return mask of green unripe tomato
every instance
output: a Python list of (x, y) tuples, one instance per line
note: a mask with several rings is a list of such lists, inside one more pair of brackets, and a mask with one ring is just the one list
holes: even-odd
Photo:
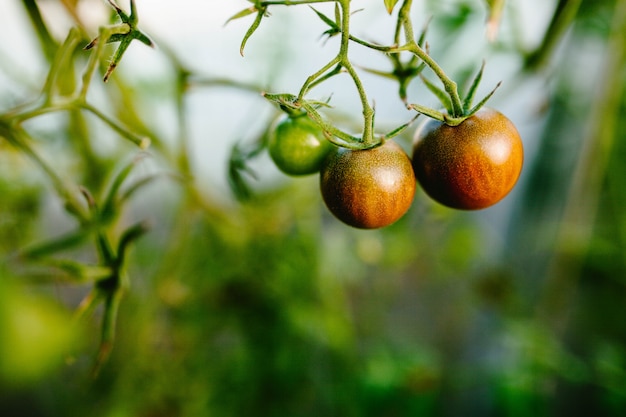
[(294, 117), (285, 117), (278, 122), (269, 136), (267, 146), (271, 159), (282, 172), (288, 175), (295, 176), (307, 175), (319, 172), (322, 161), (334, 146), (325, 138), (321, 129), (305, 115)]

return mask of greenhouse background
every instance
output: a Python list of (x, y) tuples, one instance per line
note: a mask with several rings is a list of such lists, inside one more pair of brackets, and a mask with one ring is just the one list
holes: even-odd
[[(477, 0), (415, 0), (411, 14), (417, 30), (428, 24), (428, 51), (454, 79), (465, 80), (486, 63), (479, 96), (503, 82), (488, 103), (516, 124), (526, 148), (523, 172), (514, 190), (499, 204), (481, 211), (456, 211), (433, 202), (419, 187), (409, 213), (389, 227), (367, 231), (350, 228), (329, 214), (320, 195), (318, 175), (294, 179), (281, 173), (258, 144), (281, 111), (261, 93), (297, 93), (305, 80), (335, 55), (340, 37), (321, 36), (328, 27), (308, 5), (274, 5), (240, 55), (240, 45), (255, 16), (228, 20), (253, 3), (243, 0), (136, 1), (140, 29), (155, 42), (155, 49), (133, 41), (107, 84), (101, 78), (118, 44), (108, 44), (86, 94), (88, 104), (73, 102), (94, 51), (82, 50), (102, 26), (117, 24), (115, 12), (101, 0), (4, 0), (0, 9), (0, 409), (8, 416), (623, 416), (626, 410), (626, 187), (626, 0), (510, 0), (505, 4), (496, 40), (487, 39), (488, 2)], [(350, 53), (376, 110), (376, 129), (384, 133), (414, 117), (399, 98), (395, 83), (365, 70), (390, 68), (385, 55), (351, 43)], [(339, 74), (309, 93), (318, 100), (331, 99), (324, 115), (347, 130), (359, 131), (362, 116), (359, 98), (345, 74)], [(387, 13), (383, 0), (352, 1), (351, 32), (373, 43), (391, 42), (398, 12)], [(436, 98), (417, 78), (408, 87), (409, 100), (436, 107)], [(395, 141), (409, 152), (418, 120)], [(123, 291), (107, 291), (112, 274), (124, 281)], [(332, 1), (312, 5), (327, 16), (334, 16)], [(42, 106), (42, 91), (53, 92), (54, 100)], [(129, 12), (131, 2), (119, 1), (120, 8)], [(89, 222), (88, 213), (98, 213), (98, 222)]]

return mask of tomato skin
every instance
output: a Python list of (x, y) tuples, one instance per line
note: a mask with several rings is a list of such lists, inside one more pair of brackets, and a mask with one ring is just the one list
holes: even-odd
[(302, 176), (319, 172), (322, 161), (334, 146), (325, 138), (321, 129), (305, 115), (294, 117), (286, 117), (278, 121), (268, 139), (267, 147), (271, 158), (275, 164), (283, 173), (293, 176)]
[(320, 174), (320, 187), (323, 199), (330, 212), (341, 221), (356, 228), (373, 229), (387, 226), (395, 222), (405, 214), (412, 204), (416, 188), (416, 183), (410, 159), (403, 149), (393, 141), (387, 141), (383, 145), (367, 150), (353, 150), (338, 148), (329, 154), (322, 166)]
[(512, 122), (498, 111), (488, 108), (483, 108), (455, 128), (430, 118), (417, 129), (414, 140), (412, 160), (416, 178), (426, 193), (437, 202), (452, 208), (470, 210), (482, 209), (497, 203), (509, 193), (519, 178), (523, 163), (523, 145), (519, 134)]

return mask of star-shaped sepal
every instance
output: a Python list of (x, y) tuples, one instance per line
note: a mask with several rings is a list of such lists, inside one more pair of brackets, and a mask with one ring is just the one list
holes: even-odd
[(112, 0), (107, 0), (110, 5), (114, 8), (121, 21), (118, 25), (101, 28), (99, 36), (92, 40), (89, 44), (84, 47), (85, 51), (91, 49), (97, 45), (100, 39), (106, 39), (105, 43), (121, 42), (111, 61), (103, 78), (104, 82), (107, 82), (111, 74), (119, 63), (123, 55), (132, 41), (136, 39), (148, 46), (154, 47), (153, 41), (144, 33), (137, 28), (138, 22), (138, 17), (134, 0), (130, 1), (131, 12), (129, 16)]

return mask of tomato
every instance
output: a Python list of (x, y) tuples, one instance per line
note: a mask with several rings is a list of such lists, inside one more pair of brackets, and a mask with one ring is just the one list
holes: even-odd
[(416, 187), (416, 182), (410, 159), (403, 149), (393, 141), (387, 141), (383, 145), (367, 150), (351, 150), (344, 148), (337, 148), (329, 154), (322, 165), (320, 176), (320, 185), (322, 196), (326, 205), (332, 214), (345, 223), (356, 228), (373, 229), (390, 225), (403, 216), (412, 204)]
[(267, 146), (271, 158), (276, 165), (283, 173), (294, 176), (306, 175), (318, 172), (323, 159), (334, 146), (325, 138), (321, 129), (305, 115), (293, 117), (285, 117), (277, 123), (269, 137)]
[(509, 193), (517, 181), (523, 165), (523, 148), (520, 136), (512, 122), (498, 111), (487, 108), (483, 108), (455, 128), (430, 118), (416, 130), (413, 148), (412, 161), (417, 180), (428, 195), (443, 205), (458, 209), (472, 210), (486, 208), (498, 202)]

